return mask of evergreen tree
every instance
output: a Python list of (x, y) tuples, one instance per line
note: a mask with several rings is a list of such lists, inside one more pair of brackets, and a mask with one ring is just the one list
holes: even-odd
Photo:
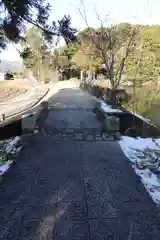
[(0, 30), (1, 28), (0, 35), (0, 48), (5, 48), (8, 40), (13, 42), (18, 43), (22, 37), (22, 33), (25, 29), (28, 22), (35, 26), (41, 29), (46, 37), (51, 40), (53, 36), (63, 37), (68, 45), (70, 41), (76, 40), (75, 36), (76, 30), (70, 26), (71, 24), (71, 20), (70, 16), (65, 16), (60, 20), (56, 22), (54, 20), (51, 25), (48, 24), (49, 14), (50, 16), (51, 6), (47, 1), (43, 0), (0, 0)]

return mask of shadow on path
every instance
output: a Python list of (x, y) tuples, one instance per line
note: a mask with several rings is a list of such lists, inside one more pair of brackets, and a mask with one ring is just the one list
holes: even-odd
[[(29, 145), (22, 149), (15, 164), (6, 175), (0, 184), (0, 240), (27, 240), (31, 239), (36, 240), (44, 239), (49, 240), (115, 240), (126, 240), (130, 239), (137, 240), (158, 240), (160, 235), (159, 212), (137, 176), (116, 142), (94, 141), (77, 141), (61, 139), (56, 140), (54, 134), (46, 134), (42, 131), (27, 139)], [(46, 114), (42, 125), (45, 129), (55, 127), (61, 129), (64, 123), (67, 122), (66, 128), (72, 127), (76, 128), (80, 128), (82, 123), (84, 128), (92, 128), (100, 132), (100, 125), (92, 112), (92, 108), (94, 103), (90, 96), (79, 89), (68, 89), (60, 91), (50, 99), (48, 114)]]

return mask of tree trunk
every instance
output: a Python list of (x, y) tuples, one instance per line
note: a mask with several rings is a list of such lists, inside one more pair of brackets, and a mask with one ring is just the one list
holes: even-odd
[(114, 83), (114, 79), (110, 79), (111, 87), (111, 100), (113, 103), (114, 104), (118, 103), (117, 102), (117, 90), (116, 92), (117, 89)]
[(111, 100), (113, 103), (114, 104), (118, 103), (117, 102), (117, 96), (116, 89), (111, 89)]
[(133, 98), (132, 111), (135, 112), (136, 112), (136, 95), (135, 82), (135, 78), (133, 81)]

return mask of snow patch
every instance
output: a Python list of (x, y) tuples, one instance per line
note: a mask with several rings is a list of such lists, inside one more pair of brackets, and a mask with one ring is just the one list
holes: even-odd
[(16, 145), (20, 139), (20, 138), (18, 135), (17, 137), (4, 141), (6, 145), (6, 148), (5, 149), (7, 153), (14, 152), (17, 150)]
[(101, 103), (101, 107), (104, 111), (104, 112), (108, 113), (123, 112), (123, 111), (117, 108), (113, 108), (112, 106), (97, 98), (93, 96), (92, 98), (97, 101)]
[(156, 204), (160, 205), (160, 139), (150, 139), (152, 138), (143, 139), (139, 137), (135, 139), (136, 138), (126, 137), (128, 136), (123, 136), (121, 140), (122, 141), (119, 141), (121, 148), (128, 159), (133, 163), (133, 167), (137, 175), (139, 175), (146, 189), (149, 193), (153, 200)]
[(2, 175), (9, 169), (11, 162), (8, 162), (2, 165), (0, 165), (0, 177)]
[(111, 107), (113, 106), (107, 104), (103, 102), (101, 102), (101, 107), (106, 113), (119, 112), (123, 112), (119, 109), (116, 109), (115, 107), (115, 109)]
[[(20, 138), (18, 135), (17, 137), (1, 141), (0, 142), (0, 155), (1, 153), (0, 160), (0, 176), (1, 176), (8, 170), (10, 166), (13, 161), (14, 160), (10, 158), (15, 155), (20, 151), (21, 147), (17, 147), (17, 144), (20, 139)], [(8, 157), (9, 156), (11, 157)]]
[(142, 181), (146, 189), (149, 193), (153, 200), (153, 201), (159, 205), (160, 205), (160, 179), (148, 169), (146, 169), (142, 170), (135, 167), (133, 168), (135, 168), (135, 172), (141, 177), (141, 181)]

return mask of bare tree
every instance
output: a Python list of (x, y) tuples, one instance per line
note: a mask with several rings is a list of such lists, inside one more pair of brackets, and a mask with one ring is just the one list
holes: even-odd
[(125, 62), (129, 55), (132, 51), (135, 46), (135, 38), (137, 31), (137, 26), (131, 26), (131, 24), (129, 29), (128, 27), (128, 31), (122, 30), (123, 32), (123, 42), (120, 38), (118, 31), (118, 26), (114, 25), (106, 28), (98, 13), (96, 11), (96, 16), (100, 23), (100, 28), (96, 30), (94, 30), (89, 26), (84, 2), (85, 1), (81, 0), (82, 11), (79, 7), (78, 10), (81, 16), (85, 22), (88, 29), (88, 36), (93, 45), (95, 49), (96, 54), (100, 57), (101, 61), (105, 66), (106, 70), (106, 76), (110, 83), (112, 91), (112, 95), (111, 97), (113, 101), (116, 101), (116, 92), (115, 90), (119, 87), (121, 80), (125, 64)]

